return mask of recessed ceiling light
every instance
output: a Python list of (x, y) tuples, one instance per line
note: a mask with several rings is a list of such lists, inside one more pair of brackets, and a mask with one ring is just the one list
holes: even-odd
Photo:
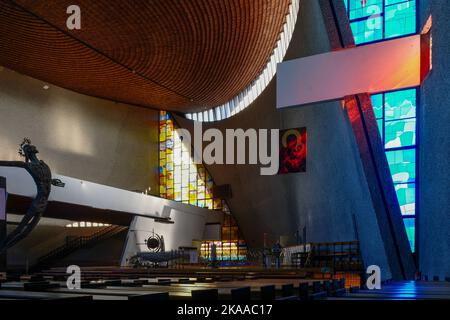
[(48, 90), (49, 88), (49, 86), (48, 85), (44, 85), (43, 88), (44, 90)]

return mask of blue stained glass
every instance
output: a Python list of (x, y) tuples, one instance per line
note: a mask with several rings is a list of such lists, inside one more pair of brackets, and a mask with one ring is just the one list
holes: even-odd
[(403, 219), (405, 226), (407, 235), (411, 248), (411, 249), (414, 253), (415, 249), (415, 219), (413, 218), (409, 218), (407, 219)]
[(378, 17), (370, 18), (366, 20), (359, 21), (353, 22), (351, 24), (352, 31), (356, 44), (358, 44), (375, 41), (383, 39), (382, 18)]
[(404, 3), (388, 6), (386, 6), (385, 13), (385, 38), (390, 38), (415, 33), (416, 27), (416, 10), (415, 1), (402, 2)]
[(416, 0), (385, 0), (385, 5), (387, 6), (391, 5), (396, 4), (407, 2), (413, 2)]
[(381, 94), (375, 94), (377, 95), (372, 95), (371, 98), (372, 103), (375, 115), (376, 118), (379, 119), (383, 117), (383, 95)]
[[(415, 218), (410, 218), (416, 214), (416, 121), (417, 112), (416, 108), (417, 94), (415, 89), (411, 89), (373, 95), (372, 102), (380, 133), (385, 146), (385, 150), (401, 211), (404, 216), (405, 228), (412, 251), (415, 252)], [(347, 10), (354, 39), (357, 45), (375, 41), (414, 34), (417, 30), (416, 18), (417, 14), (417, 0), (343, 0)]]
[(349, 10), (351, 20), (366, 17), (372, 16), (377, 14), (381, 14), (383, 11), (383, 0), (350, 0), (350, 6)]
[(415, 182), (416, 176), (416, 149), (405, 149), (407, 150), (386, 151), (386, 154), (391, 173), (394, 183), (404, 183)]
[(385, 121), (417, 117), (416, 116), (416, 89), (409, 89), (387, 93), (385, 95)]
[(394, 148), (398, 148), (403, 147), (414, 146), (416, 142), (416, 119), (409, 119), (405, 120), (391, 121), (385, 123), (385, 149)]
[(416, 190), (416, 188), (415, 183), (412, 183), (408, 184), (396, 184), (395, 187), (396, 192), (400, 207), (402, 215), (415, 215)]
[(356, 44), (361, 44), (374, 41), (413, 34), (417, 31), (416, 18), (416, 0), (344, 0), (350, 21), (351, 26)]

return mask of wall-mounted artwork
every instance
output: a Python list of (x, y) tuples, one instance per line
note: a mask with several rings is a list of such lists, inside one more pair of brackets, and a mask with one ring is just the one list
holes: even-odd
[(279, 169), (278, 174), (283, 174), (301, 172), (306, 172), (307, 140), (307, 132), (305, 127), (301, 128), (282, 130), (280, 130), (280, 148), (279, 152), (280, 158)]

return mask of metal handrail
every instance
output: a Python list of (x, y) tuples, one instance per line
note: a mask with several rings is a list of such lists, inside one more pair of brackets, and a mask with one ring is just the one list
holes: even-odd
[(88, 236), (82, 236), (71, 239), (67, 241), (62, 245), (52, 250), (38, 259), (37, 261), (37, 265), (41, 264), (44, 262), (52, 260), (54, 258), (67, 254), (76, 250), (87, 246), (100, 240), (114, 235), (126, 229), (126, 227), (120, 226), (109, 226)]

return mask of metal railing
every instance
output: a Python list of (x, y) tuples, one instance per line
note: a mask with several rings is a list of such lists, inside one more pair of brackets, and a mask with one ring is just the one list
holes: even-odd
[(127, 229), (127, 227), (121, 226), (108, 226), (88, 236), (82, 236), (71, 239), (66, 238), (66, 240), (64, 244), (52, 250), (46, 254), (38, 258), (36, 265), (34, 266), (35, 270), (46, 266), (57, 259), (60, 259), (79, 249), (89, 247), (96, 244), (100, 241), (105, 240)]

